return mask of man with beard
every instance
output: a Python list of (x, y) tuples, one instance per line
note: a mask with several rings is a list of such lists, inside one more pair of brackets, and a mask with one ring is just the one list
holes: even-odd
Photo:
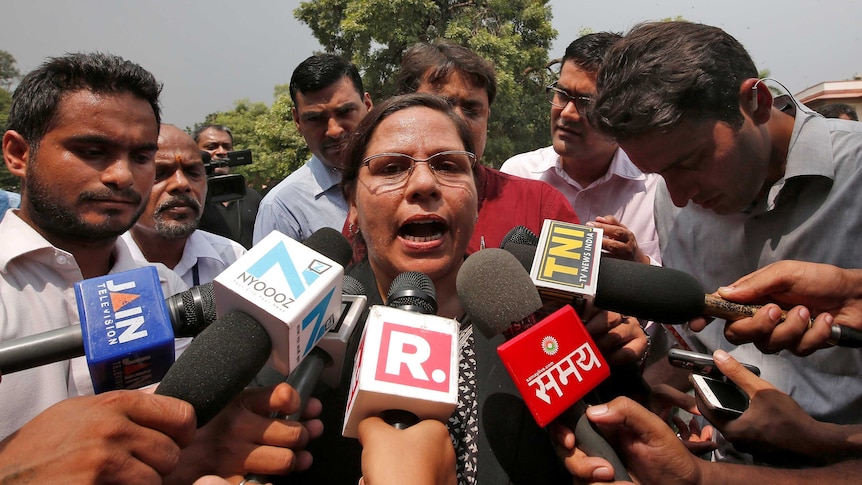
[(207, 178), (200, 151), (190, 135), (173, 125), (162, 124), (158, 140), (158, 150), (155, 156), (156, 171), (155, 180), (146, 209), (136, 224), (122, 236), (129, 246), (134, 258), (141, 261), (158, 262), (172, 269), (191, 287), (212, 281), (219, 273), (245, 253), (245, 248), (228, 238), (198, 229), (207, 192)]
[(303, 241), (323, 226), (341, 230), (347, 215), (347, 205), (340, 187), (343, 167), (342, 150), (354, 129), (372, 106), (370, 95), (365, 91), (357, 68), (344, 58), (329, 53), (309, 57), (297, 66), (290, 79), (289, 90), (294, 105), (292, 112), (297, 130), (305, 139), (312, 156), (307, 163), (292, 173), (273, 188), (261, 201), (255, 223), (253, 241), (257, 243), (272, 231), (277, 230), (299, 241)]
[[(160, 84), (142, 67), (109, 54), (70, 54), (49, 60), (23, 78), (13, 94), (7, 130), (2, 137), (2, 152), (7, 169), (22, 180), (20, 209), (8, 211), (0, 226), (0, 342), (79, 324), (74, 285), (79, 280), (140, 268), (119, 236), (129, 229), (144, 210), (155, 176), (154, 156), (158, 149)], [(205, 426), (195, 431), (195, 414), (190, 405), (174, 398), (136, 391), (111, 391), (95, 396), (85, 359), (81, 357), (1, 376), (0, 391), (0, 482), (87, 483), (189, 483), (204, 474), (238, 476), (248, 473), (285, 473), (311, 464), (307, 452), (293, 451), (319, 432), (319, 423), (300, 423), (268, 418), (273, 411), (288, 415), (299, 410), (299, 397), (288, 385), (245, 391)], [(176, 274), (157, 264), (164, 293), (170, 294), (185, 287)]]

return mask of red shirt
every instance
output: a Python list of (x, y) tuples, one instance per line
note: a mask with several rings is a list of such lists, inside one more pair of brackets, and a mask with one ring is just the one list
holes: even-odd
[(466, 253), (471, 254), (480, 249), (483, 236), (486, 248), (499, 247), (505, 235), (515, 226), (525, 226), (538, 236), (541, 232), (543, 220), (550, 219), (579, 224), (579, 219), (565, 197), (557, 189), (542, 181), (527, 179), (503, 173), (498, 170), (483, 166), (480, 183), (478, 220)]

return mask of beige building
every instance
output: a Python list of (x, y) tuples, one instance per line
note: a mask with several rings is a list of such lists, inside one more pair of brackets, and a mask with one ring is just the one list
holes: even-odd
[(835, 103), (843, 103), (853, 106), (858, 113), (862, 114), (862, 74), (858, 74), (854, 80), (840, 81), (830, 81), (817, 84), (806, 89), (794, 95), (797, 99), (812, 109), (817, 110), (825, 105)]

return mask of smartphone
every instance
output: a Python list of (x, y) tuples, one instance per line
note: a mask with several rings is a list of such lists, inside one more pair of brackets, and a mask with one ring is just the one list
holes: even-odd
[(749, 405), (749, 397), (745, 392), (733, 383), (697, 374), (691, 374), (689, 378), (694, 387), (696, 394), (705, 404), (708, 409), (729, 419), (734, 419), (742, 415)]
[[(696, 374), (708, 376), (718, 379), (722, 379), (725, 377), (715, 364), (713, 357), (711, 355), (674, 348), (668, 351), (668, 359), (671, 365), (687, 369)], [(760, 375), (760, 369), (753, 365), (743, 363), (742, 365), (751, 372), (758, 376)]]

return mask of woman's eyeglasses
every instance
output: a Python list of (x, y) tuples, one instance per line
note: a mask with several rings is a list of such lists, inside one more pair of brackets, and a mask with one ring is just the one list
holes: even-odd
[(473, 153), (459, 150), (450, 150), (437, 153), (425, 159), (418, 159), (408, 155), (399, 153), (382, 153), (366, 157), (361, 164), (369, 168), (372, 184), (366, 184), (372, 192), (396, 190), (404, 186), (418, 163), (426, 163), (440, 184), (452, 186), (462, 186), (473, 178), (472, 171), (477, 159)]

